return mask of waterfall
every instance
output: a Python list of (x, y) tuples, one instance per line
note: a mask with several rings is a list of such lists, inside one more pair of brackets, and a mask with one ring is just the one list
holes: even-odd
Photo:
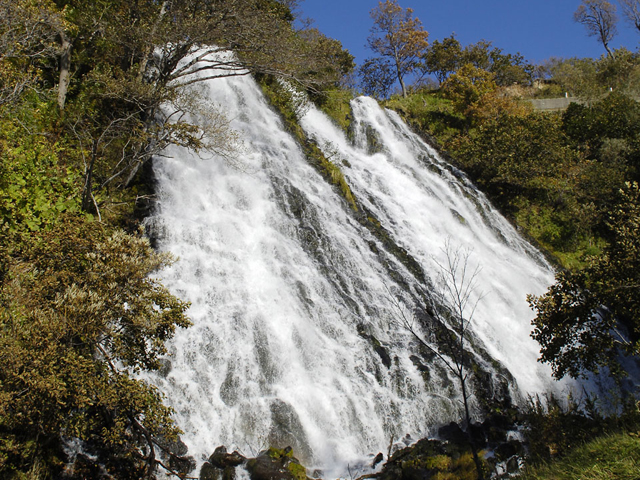
[[(171, 252), (178, 260), (159, 275), (172, 292), (190, 303), (191, 328), (179, 331), (170, 344), (167, 368), (150, 378), (166, 396), (192, 455), (201, 463), (219, 444), (251, 456), (269, 445), (291, 446), (305, 464), (331, 471), (387, 449), (390, 439), (411, 441), (433, 433), (438, 425), (462, 418), (459, 385), (438, 359), (425, 356), (409, 333), (398, 325), (398, 308), (403, 305), (410, 314), (421, 307), (422, 292), (440, 288), (436, 265), (442, 262), (444, 241), (472, 250), (471, 260), (480, 267), (480, 299), (473, 323), (474, 357), (490, 375), (488, 383), (505, 384), (514, 403), (528, 394), (555, 388), (548, 370), (537, 362), (538, 347), (529, 337), (531, 314), (525, 299), (526, 293), (541, 294), (553, 280), (553, 272), (540, 254), (526, 243), (464, 176), (409, 130), (399, 117), (366, 98), (354, 99), (352, 141), (312, 106), (299, 119), (306, 133), (343, 172), (360, 206), (357, 212), (312, 165), (250, 77), (204, 81), (198, 88), (229, 115), (244, 144), (233, 166), (221, 158), (201, 158), (180, 147), (171, 147), (154, 164), (159, 201), (148, 226), (161, 250)], [(378, 224), (385, 238), (366, 225)]]

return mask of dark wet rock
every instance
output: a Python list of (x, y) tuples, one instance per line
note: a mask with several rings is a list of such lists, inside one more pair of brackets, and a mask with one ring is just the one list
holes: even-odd
[(169, 459), (169, 467), (176, 472), (181, 475), (185, 476), (191, 472), (196, 469), (196, 463), (195, 459), (191, 456), (171, 456)]
[(170, 360), (165, 358), (161, 358), (163, 359), (160, 359), (160, 369), (159, 367), (158, 372), (163, 378), (167, 378), (168, 374), (171, 372), (172, 368), (172, 364)]
[(383, 461), (384, 457), (382, 453), (378, 453), (375, 457), (372, 463), (372, 468), (375, 468), (379, 463)]
[(494, 450), (494, 452), (497, 458), (503, 460), (507, 459), (511, 457), (524, 454), (524, 448), (521, 442), (514, 440), (499, 444)]
[(482, 425), (485, 432), (486, 437), (489, 444), (498, 444), (507, 441), (507, 435), (509, 430), (513, 429), (513, 423), (512, 419), (505, 415), (495, 414), (485, 420)]
[[(450, 424), (442, 426), (438, 430), (438, 436), (441, 440), (460, 445), (468, 445), (470, 440), (469, 438), (469, 434), (462, 429), (457, 423), (451, 422)], [(476, 448), (484, 448), (487, 444), (483, 425), (472, 423), (470, 426), (470, 435)]]
[(270, 409), (272, 424), (269, 434), (269, 444), (276, 447), (281, 448), (284, 446), (292, 446), (304, 462), (310, 462), (313, 455), (308, 443), (305, 431), (298, 415), (294, 409), (287, 403), (281, 400), (277, 399), (271, 403)]
[(220, 397), (225, 404), (229, 406), (235, 406), (238, 402), (239, 381), (239, 377), (236, 373), (234, 363), (229, 363), (228, 370), (224, 380), (220, 387)]
[(397, 451), (392, 456), (384, 465), (382, 470), (378, 476), (378, 480), (428, 480), (434, 478), (441, 478), (451, 471), (452, 467), (461, 457), (461, 450), (454, 444), (431, 439), (422, 439), (415, 444)]
[(469, 428), (470, 430), (470, 434), (476, 448), (480, 449), (486, 447), (487, 443), (484, 429), (481, 424), (472, 423)]
[(462, 444), (468, 441), (467, 435), (457, 423), (451, 422), (450, 424), (442, 426), (438, 430), (438, 437), (442, 440), (457, 444)]
[(188, 450), (187, 446), (179, 437), (175, 439), (169, 439), (161, 437), (156, 439), (156, 443), (160, 448), (160, 458), (174, 471), (182, 475), (186, 475), (191, 472), (196, 468), (196, 463), (194, 458), (190, 456), (187, 456)]
[(107, 477), (99, 464), (87, 455), (78, 452), (73, 461), (73, 467), (64, 472), (62, 478), (81, 478), (102, 479)]
[(269, 450), (261, 452), (258, 457), (249, 459), (246, 464), (246, 468), (249, 473), (252, 480), (307, 480), (306, 470), (294, 456), (291, 447), (283, 449), (270, 448)]
[(235, 480), (236, 476), (236, 472), (235, 467), (241, 465), (248, 460), (236, 451), (232, 453), (228, 453), (225, 446), (219, 446), (204, 464), (201, 468), (199, 476), (199, 480)]
[(218, 446), (215, 450), (213, 454), (209, 457), (208, 462), (213, 466), (217, 468), (222, 469), (229, 467), (235, 467), (244, 463), (247, 459), (235, 450), (233, 453), (227, 453), (227, 449), (223, 446)]
[(511, 474), (516, 473), (520, 470), (520, 462), (518, 456), (514, 456), (508, 459), (506, 466), (507, 466), (507, 472)]
[(360, 336), (368, 341), (371, 345), (376, 353), (380, 358), (382, 362), (388, 370), (392, 365), (392, 360), (387, 348), (383, 346), (379, 340), (373, 335), (368, 333), (368, 330), (364, 324), (360, 324), (357, 326), (357, 330)]
[(419, 357), (415, 355), (412, 355), (409, 357), (412, 362), (420, 372), (429, 372), (429, 367), (425, 365), (424, 364)]
[(221, 480), (222, 475), (222, 471), (212, 465), (208, 462), (205, 462), (202, 466), (200, 470), (199, 476), (199, 480)]
[(322, 479), (324, 476), (324, 471), (319, 469), (314, 469), (311, 475), (312, 480), (313, 479)]
[(390, 368), (392, 364), (391, 358), (388, 353), (387, 349), (383, 346), (376, 340), (377, 344), (374, 344), (374, 350), (379, 356), (383, 364), (388, 368)]
[(501, 414), (493, 414), (486, 419), (483, 423), (483, 426), (487, 427), (491, 427), (498, 428), (504, 430), (509, 430), (513, 428), (513, 420), (509, 416)]
[(370, 125), (366, 125), (364, 128), (364, 133), (366, 141), (367, 150), (367, 154), (372, 155), (383, 151), (383, 143), (380, 139), (377, 131)]
[[(380, 480), (427, 480), (439, 478), (475, 479), (477, 474), (468, 435), (456, 422), (442, 426), (439, 430), (440, 439), (423, 439), (411, 445), (396, 451), (385, 464), (376, 478)], [(487, 458), (481, 458), (485, 477), (489, 479), (489, 472), (497, 472), (502, 475), (506, 471), (513, 473), (518, 471), (525, 451), (521, 443), (515, 439), (491, 445), (484, 440), (487, 428), (501, 428), (512, 430), (515, 426), (504, 418), (495, 418), (493, 423), (473, 424), (471, 432), (475, 439), (477, 449), (488, 452)]]

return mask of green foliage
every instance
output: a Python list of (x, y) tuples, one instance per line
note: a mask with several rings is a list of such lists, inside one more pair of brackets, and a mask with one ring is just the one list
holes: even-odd
[(588, 440), (604, 433), (604, 425), (600, 416), (595, 410), (585, 414), (583, 406), (572, 397), (564, 400), (548, 395), (542, 398), (538, 396), (530, 399), (529, 404), (524, 416), (526, 427), (525, 436), (528, 446), (529, 462), (535, 464), (543, 462), (566, 455), (569, 451), (581, 445)]
[[(318, 95), (333, 89), (353, 67), (353, 57), (336, 41), (313, 29), (297, 30), (289, 2), (266, 0), (160, 2), (156, 1), (0, 0), (0, 223), (0, 350), (10, 357), (0, 365), (0, 478), (58, 478), (69, 459), (65, 444), (77, 443), (87, 455), (67, 476), (90, 479), (99, 474), (124, 480), (153, 477), (159, 452), (179, 432), (157, 390), (134, 377), (137, 372), (156, 369), (175, 328), (187, 326), (186, 306), (151, 276), (170, 260), (153, 252), (146, 239), (120, 231), (116, 224), (135, 232), (134, 202), (149, 192), (140, 166), (169, 144), (212, 150), (230, 160), (238, 139), (222, 114), (183, 88), (193, 80), (194, 68), (175, 69), (197, 47), (211, 45), (209, 53), (230, 47), (237, 57), (203, 59), (212, 78), (249, 71), (285, 76), (295, 84)], [(320, 155), (320, 168), (354, 206), (355, 201), (338, 167)], [(345, 114), (343, 97), (326, 97), (324, 108)], [(200, 127), (187, 122), (182, 115), (186, 111), (203, 119)], [(170, 105), (178, 112), (171, 117), (161, 105)]]
[(532, 114), (523, 116), (511, 116), (505, 115), (481, 125), (467, 136), (458, 142), (455, 151), (462, 164), (475, 180), (496, 198), (505, 197), (504, 205), (524, 193), (529, 198), (548, 196), (554, 189), (563, 190), (561, 172), (568, 174), (578, 157), (564, 144), (560, 121), (557, 117)]
[(624, 48), (613, 50), (614, 56), (603, 56), (598, 59), (584, 58), (576, 58), (564, 59), (552, 58), (543, 66), (542, 70), (553, 84), (557, 85), (561, 94), (567, 91), (570, 95), (588, 99), (598, 99), (610, 90), (632, 96), (640, 94), (640, 54), (631, 52)]
[(355, 68), (354, 57), (348, 51), (343, 49), (342, 44), (337, 40), (327, 37), (316, 29), (310, 29), (299, 32), (300, 38), (304, 41), (302, 47), (307, 53), (312, 60), (310, 64), (306, 66), (306, 75), (314, 80), (314, 85), (311, 91), (330, 89), (335, 88), (343, 77), (349, 74)]
[(449, 139), (459, 133), (466, 123), (464, 116), (454, 110), (451, 101), (434, 92), (419, 91), (405, 98), (395, 97), (385, 102), (385, 106), (399, 112), (407, 122), (417, 129), (435, 136), (442, 144), (446, 144)]
[(640, 80), (640, 52), (632, 52), (623, 47), (614, 50), (615, 56), (608, 56), (600, 58), (597, 65), (597, 79), (600, 84), (606, 86), (608, 89), (628, 95), (636, 95), (640, 94), (640, 85), (637, 80)]
[(190, 325), (184, 314), (187, 306), (149, 276), (169, 261), (168, 257), (153, 253), (146, 239), (107, 229), (95, 223), (87, 223), (80, 217), (66, 216), (46, 232), (36, 231), (22, 246), (20, 255), (9, 259), (0, 292), (0, 348), (7, 356), (0, 368), (0, 431), (4, 440), (0, 448), (0, 470), (7, 476), (27, 473), (37, 458), (51, 475), (59, 472), (66, 459), (61, 448), (65, 439), (81, 439), (86, 451), (97, 456), (100, 463), (119, 478), (138, 478), (155, 467), (149, 454), (154, 438), (175, 436), (178, 432), (170, 417), (171, 411), (162, 405), (159, 391), (129, 374), (142, 370), (158, 369), (160, 355), (166, 353), (164, 342), (173, 335), (176, 328)]
[(487, 71), (476, 67), (470, 63), (467, 63), (447, 79), (442, 86), (442, 93), (444, 97), (451, 100), (455, 109), (459, 112), (466, 113), (467, 109), (480, 100), (483, 96), (496, 90), (497, 86), (494, 80), (494, 75)]
[(515, 478), (524, 480), (572, 480), (576, 479), (587, 480), (637, 480), (640, 469), (640, 442), (637, 436), (626, 433), (618, 433), (597, 438), (577, 448), (565, 457), (547, 464), (529, 467), (521, 474)]
[[(538, 467), (553, 461), (556, 466), (572, 463), (571, 456), (581, 455), (580, 451), (593, 439), (597, 439), (595, 443), (605, 443), (608, 436), (626, 437), (630, 434), (636, 436), (640, 427), (640, 410), (631, 396), (627, 397), (621, 402), (612, 396), (599, 398), (586, 395), (581, 402), (572, 397), (562, 400), (553, 396), (537, 397), (530, 400), (528, 408), (523, 415), (526, 428), (524, 432), (528, 448), (528, 472), (536, 471)], [(605, 402), (611, 402), (608, 406)]]
[(636, 357), (640, 352), (640, 303), (640, 222), (640, 196), (638, 185), (634, 183), (621, 193), (620, 202), (612, 212), (610, 220), (610, 242), (601, 255), (590, 259), (588, 266), (578, 272), (560, 272), (546, 294), (540, 297), (530, 297), (529, 302), (536, 311), (532, 336), (541, 344), (541, 361), (550, 363), (557, 378), (567, 375), (575, 377), (607, 367), (615, 373), (620, 373), (618, 354), (620, 350)]
[(477, 43), (468, 45), (463, 51), (461, 65), (469, 63), (479, 69), (485, 70), (493, 74), (497, 85), (502, 86), (509, 86), (515, 83), (520, 84), (530, 84), (533, 71), (533, 66), (527, 62), (521, 54), (504, 54), (501, 48), (495, 47), (492, 48), (492, 43), (485, 40), (482, 40)]
[(459, 41), (455, 37), (454, 33), (449, 37), (445, 38), (441, 41), (437, 40), (433, 41), (429, 47), (424, 57), (424, 70), (429, 73), (434, 74), (441, 85), (450, 74), (454, 73), (464, 63), (462, 47)]
[(601, 94), (606, 90), (604, 86), (600, 85), (597, 80), (597, 62), (590, 58), (573, 58), (567, 59), (551, 58), (543, 67), (544, 72), (548, 75), (553, 83), (559, 85), (562, 95), (566, 92), (570, 95), (591, 98)]
[(564, 129), (571, 139), (586, 145), (594, 152), (598, 150), (605, 138), (630, 139), (635, 138), (640, 130), (640, 103), (627, 96), (614, 92), (589, 107), (575, 103), (571, 103), (563, 115), (563, 123)]
[[(112, 208), (111, 188), (131, 187), (143, 164), (169, 144), (183, 145), (197, 151), (206, 149), (227, 155), (232, 135), (222, 122), (203, 122), (198, 127), (179, 116), (196, 104), (183, 88), (196, 80), (193, 74), (202, 73), (201, 77), (214, 78), (251, 72), (266, 72), (284, 76), (314, 91), (335, 87), (344, 75), (353, 69), (353, 57), (336, 41), (313, 29), (297, 30), (293, 24), (295, 19), (288, 5), (274, 0), (247, 0), (202, 2), (198, 0), (175, 2), (104, 0), (93, 2), (66, 0), (39, 2), (24, 0), (17, 2), (0, 0), (0, 10), (4, 15), (0, 35), (0, 103), (16, 103), (28, 84), (49, 95), (57, 94), (63, 139), (77, 150), (75, 167), (83, 173), (81, 209), (101, 217), (103, 209)], [(200, 55), (200, 63), (176, 68), (186, 57), (207, 44), (208, 55)], [(235, 57), (221, 58), (215, 54), (226, 49), (234, 50)], [(162, 104), (171, 104), (176, 113), (159, 109)]]
[(324, 91), (321, 95), (312, 95), (311, 98), (314, 101), (315, 105), (331, 118), (347, 133), (351, 122), (351, 109), (350, 102), (353, 97), (352, 93), (343, 89), (336, 88)]
[(470, 44), (463, 49), (459, 42), (455, 37), (455, 33), (441, 42), (436, 40), (431, 45), (425, 54), (423, 68), (425, 72), (435, 74), (441, 85), (447, 78), (466, 64), (470, 64), (479, 69), (492, 73), (497, 86), (510, 86), (514, 84), (530, 85), (534, 68), (524, 58), (521, 54), (504, 54), (501, 48), (493, 47), (491, 42), (482, 40), (475, 44)]
[(78, 172), (64, 165), (59, 159), (64, 155), (64, 147), (59, 143), (54, 143), (46, 137), (29, 134), (17, 118), (13, 120), (7, 119), (0, 122), (0, 238), (6, 238), (7, 234), (21, 236), (50, 226), (62, 212), (77, 212), (79, 208), (77, 179)]

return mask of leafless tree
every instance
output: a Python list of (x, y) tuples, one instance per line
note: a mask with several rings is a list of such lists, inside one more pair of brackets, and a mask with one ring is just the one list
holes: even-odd
[(636, 29), (640, 32), (640, 0), (619, 0), (622, 10), (624, 16), (630, 23), (634, 25)]
[(435, 299), (427, 310), (433, 313), (437, 321), (442, 327), (434, 328), (430, 331), (426, 331), (425, 326), (419, 322), (414, 314), (408, 312), (393, 295), (392, 300), (398, 313), (397, 323), (411, 334), (420, 345), (433, 353), (460, 382), (464, 415), (465, 429), (468, 437), (477, 471), (478, 479), (483, 479), (483, 470), (471, 429), (470, 400), (472, 396), (469, 386), (470, 374), (468, 352), (468, 330), (473, 321), (476, 309), (483, 296), (479, 294), (477, 281), (481, 268), (470, 263), (472, 251), (453, 246), (451, 240), (447, 239), (444, 246), (445, 262), (438, 263), (441, 289), (436, 292)]
[(583, 2), (574, 13), (574, 20), (579, 23), (583, 24), (587, 30), (588, 35), (596, 37), (603, 45), (609, 56), (613, 58), (614, 56), (609, 47), (610, 41), (614, 38), (617, 33), (617, 29), (616, 25), (618, 21), (615, 5), (605, 0), (584, 0)]

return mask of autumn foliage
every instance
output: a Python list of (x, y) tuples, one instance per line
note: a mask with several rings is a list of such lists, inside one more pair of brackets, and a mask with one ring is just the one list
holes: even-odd
[(423, 29), (421, 21), (416, 17), (412, 17), (413, 9), (402, 9), (395, 0), (387, 0), (383, 2), (379, 2), (378, 6), (371, 11), (371, 17), (374, 23), (368, 42), (370, 49), (384, 59), (389, 60), (395, 71), (396, 77), (401, 86), (402, 94), (406, 97), (407, 91), (405, 80), (406, 75), (415, 70), (419, 59), (428, 46), (428, 32)]

